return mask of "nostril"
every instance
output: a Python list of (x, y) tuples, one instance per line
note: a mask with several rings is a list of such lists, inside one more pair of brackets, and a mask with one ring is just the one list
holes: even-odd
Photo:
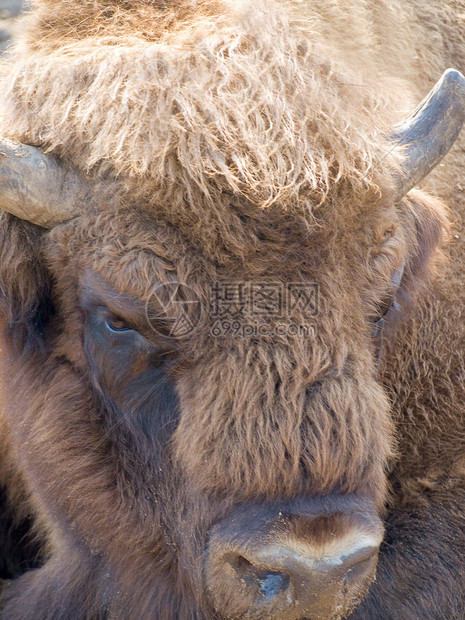
[(236, 569), (246, 572), (252, 569), (254, 565), (243, 556), (241, 555), (237, 555), (239, 556), (233, 556)]
[(265, 598), (272, 598), (277, 596), (288, 589), (290, 584), (290, 577), (283, 573), (259, 567), (251, 562), (242, 555), (231, 555), (225, 560), (233, 567), (241, 581), (250, 588), (252, 587)]

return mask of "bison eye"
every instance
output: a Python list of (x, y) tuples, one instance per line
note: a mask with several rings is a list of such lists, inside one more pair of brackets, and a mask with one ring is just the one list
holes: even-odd
[(124, 320), (117, 317), (112, 317), (105, 320), (106, 325), (111, 331), (116, 332), (133, 331), (132, 329)]

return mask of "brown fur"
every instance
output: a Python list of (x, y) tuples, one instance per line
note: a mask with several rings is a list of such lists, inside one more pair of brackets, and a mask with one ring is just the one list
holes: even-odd
[[(42, 0), (32, 14), (28, 31), (2, 70), (1, 134), (49, 149), (96, 180), (93, 205), (83, 205), (81, 217), (48, 233), (3, 215), (0, 278), (8, 354), (5, 457), (0, 464), (0, 478), (9, 488), (5, 501), (19, 522), (33, 512), (43, 544), (42, 567), (10, 582), (2, 600), (4, 618), (118, 617), (211, 618), (215, 614), (202, 588), (202, 556), (210, 527), (242, 503), (284, 501), (333, 493), (366, 495), (387, 521), (387, 540), (381, 552), (378, 579), (353, 618), (462, 618), (463, 613), (464, 502), (463, 349), (460, 237), (452, 243), (450, 263), (439, 263), (438, 247), (448, 232), (448, 213), (442, 204), (419, 190), (393, 205), (391, 191), (402, 153), (388, 158), (390, 130), (449, 65), (465, 70), (463, 30), (454, 3), (347, 2), (344, 10), (330, 2), (133, 2)], [(192, 335), (172, 344), (145, 333), (160, 360), (134, 357), (129, 374), (105, 348), (94, 345), (89, 322), (100, 294), (109, 306), (125, 295), (135, 317), (158, 283), (186, 282), (207, 305), (211, 282), (237, 280), (253, 282), (319, 282), (320, 304), (314, 339), (278, 337), (212, 339), (208, 314)], [(405, 272), (399, 297), (406, 315), (386, 332), (387, 347), (379, 377), (370, 330), (394, 271), (405, 261)], [(459, 208), (460, 144), (429, 180), (429, 186)], [(138, 395), (165, 381), (146, 403)], [(298, 324), (308, 320), (298, 311), (289, 319)], [(435, 267), (440, 274), (433, 289), (429, 278)], [(388, 498), (386, 472), (389, 466), (392, 491)], [(356, 601), (346, 601), (346, 615)]]

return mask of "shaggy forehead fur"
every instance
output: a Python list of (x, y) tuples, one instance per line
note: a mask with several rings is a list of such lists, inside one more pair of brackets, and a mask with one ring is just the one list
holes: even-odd
[(78, 167), (121, 182), (140, 206), (158, 216), (163, 213), (190, 235), (204, 238), (204, 245), (218, 246), (218, 237), (238, 237), (229, 216), (232, 193), (257, 209), (275, 205), (287, 212), (304, 213), (309, 222), (330, 192), (333, 202), (351, 191), (351, 201), (359, 202), (388, 182), (387, 139), (392, 121), (376, 86), (353, 87), (357, 79), (326, 59), (334, 56), (311, 31), (312, 22), (300, 21), (274, 0), (249, 3), (224, 0), (180, 2), (78, 2), (42, 0), (31, 18), (29, 30), (3, 70), (9, 83), (3, 87), (2, 113), (9, 135), (52, 151)]

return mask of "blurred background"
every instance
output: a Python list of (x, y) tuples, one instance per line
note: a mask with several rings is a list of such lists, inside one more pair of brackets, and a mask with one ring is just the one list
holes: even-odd
[(20, 0), (0, 0), (0, 52), (7, 48), (10, 43), (11, 37), (13, 36), (16, 24), (16, 19), (20, 12), (26, 8), (27, 2)]

